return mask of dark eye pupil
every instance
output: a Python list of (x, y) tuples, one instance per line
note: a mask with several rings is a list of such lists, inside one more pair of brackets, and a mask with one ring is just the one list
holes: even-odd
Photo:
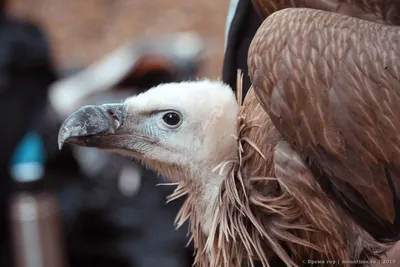
[(180, 118), (178, 114), (172, 112), (165, 114), (163, 117), (164, 122), (169, 125), (171, 126), (175, 126), (176, 125), (180, 122)]

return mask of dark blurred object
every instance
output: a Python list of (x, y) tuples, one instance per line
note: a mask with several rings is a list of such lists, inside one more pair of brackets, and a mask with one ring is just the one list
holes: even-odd
[(248, 74), (247, 59), (249, 46), (257, 30), (263, 21), (254, 9), (252, 5), (252, 1), (244, 0), (237, 0), (239, 1), (232, 0), (238, 3), (231, 23), (227, 33), (227, 40), (223, 68), (223, 81), (231, 86), (236, 93), (236, 89), (237, 69), (241, 69), (244, 75), (243, 80), (243, 100), (246, 95), (251, 85), (250, 79)]
[[(156, 266), (171, 267), (188, 267), (192, 265), (193, 248), (185, 248), (188, 239), (186, 235), (188, 230), (186, 226), (176, 231), (174, 227), (174, 220), (182, 200), (166, 204), (166, 198), (174, 188), (160, 187), (156, 188), (156, 184), (165, 181), (154, 173), (143, 168), (135, 162), (117, 155), (89, 148), (69, 147), (80, 168), (84, 180), (62, 186), (60, 195), (67, 231), (69, 258), (72, 267), (85, 267), (89, 265), (99, 267), (152, 267)], [(194, 33), (177, 33), (125, 45), (87, 68), (56, 82), (51, 88), (50, 97), (53, 108), (61, 121), (77, 107), (90, 104), (99, 104), (107, 102), (119, 102), (132, 95), (137, 94), (161, 83), (182, 81), (195, 78), (204, 46), (202, 40)], [(65, 158), (51, 166), (55, 173), (63, 166)], [(52, 150), (57, 150), (57, 134), (53, 133), (49, 138), (54, 139)]]
[(12, 234), (12, 247), (15, 267), (66, 267), (66, 259), (64, 253), (64, 241), (62, 237), (59, 217), (58, 202), (53, 192), (49, 191), (43, 183), (43, 178), (45, 166), (46, 156), (41, 136), (35, 132), (28, 132), (18, 146), (14, 153), (10, 167), (10, 172), (13, 179), (13, 191), (11, 197), (10, 217)]
[(5, 0), (0, 0), (0, 12), (1, 16), (3, 16), (5, 12), (6, 5)]
[[(13, 152), (16, 147), (28, 130), (34, 129), (39, 125), (40, 117), (45, 106), (47, 97), (47, 90), (49, 85), (56, 80), (56, 76), (53, 70), (50, 58), (47, 40), (44, 34), (35, 26), (27, 22), (21, 21), (6, 17), (1, 13), (0, 24), (0, 113), (1, 111), (0, 122), (1, 127), (0, 136), (1, 144), (0, 157), (0, 266), (10, 266), (9, 233), (8, 215), (9, 197), (11, 190), (11, 180), (9, 170), (10, 159)], [(4, 6), (3, 0), (0, 6)]]

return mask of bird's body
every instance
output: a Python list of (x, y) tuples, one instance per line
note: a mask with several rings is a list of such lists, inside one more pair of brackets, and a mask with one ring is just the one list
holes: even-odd
[[(328, 12), (301, 8), (288, 8), (268, 16), (258, 31), (249, 50), (249, 71), (253, 86), (242, 105), (237, 104), (230, 88), (219, 82), (203, 81), (163, 85), (131, 98), (121, 104), (85, 107), (75, 112), (64, 122), (59, 135), (60, 144), (66, 141), (84, 146), (92, 146), (134, 157), (179, 185), (172, 199), (187, 194), (187, 199), (178, 216), (178, 225), (189, 218), (199, 266), (237, 267), (256, 258), (268, 267), (268, 257), (276, 253), (288, 266), (307, 264), (309, 260), (320, 260), (320, 265), (332, 265), (339, 260), (366, 260), (372, 257), (377, 257), (399, 239), (398, 185), (400, 181), (399, 118), (400, 113), (399, 84), (400, 31), (397, 27)], [(361, 4), (374, 14), (394, 14), (392, 9), (374, 3), (387, 13), (376, 13), (369, 0)], [(347, 267), (351, 262), (340, 262)]]

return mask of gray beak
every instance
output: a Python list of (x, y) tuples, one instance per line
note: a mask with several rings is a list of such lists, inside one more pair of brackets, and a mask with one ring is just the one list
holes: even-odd
[(106, 105), (94, 106), (85, 106), (71, 114), (63, 123), (59, 131), (58, 138), (58, 145), (60, 150), (65, 142), (81, 146), (90, 147), (106, 148), (112, 145), (112, 137), (121, 133), (126, 119), (128, 108), (126, 104), (104, 104)]

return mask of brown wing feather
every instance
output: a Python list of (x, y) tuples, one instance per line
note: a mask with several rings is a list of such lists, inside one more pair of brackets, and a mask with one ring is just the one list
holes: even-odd
[[(400, 28), (365, 21), (329, 12), (298, 8), (278, 11), (267, 18), (256, 34), (249, 50), (249, 71), (255, 91), (260, 102), (278, 129), (294, 146), (322, 180), (327, 179), (331, 185), (335, 195), (359, 218), (358, 222), (370, 230), (375, 224), (393, 227), (396, 217), (396, 200), (400, 194), (392, 189), (400, 186), (400, 81)], [(390, 235), (398, 234), (398, 228), (391, 231)], [(366, 217), (370, 224), (362, 222)]]

